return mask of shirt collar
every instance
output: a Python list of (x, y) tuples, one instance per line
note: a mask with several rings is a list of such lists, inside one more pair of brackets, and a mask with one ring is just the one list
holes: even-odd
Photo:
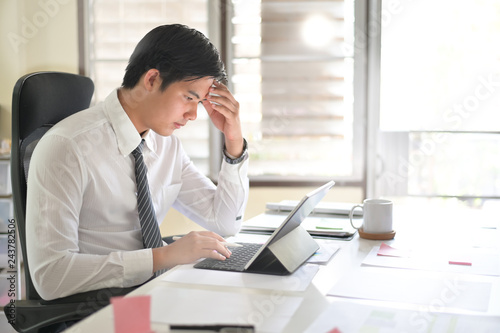
[(116, 136), (117, 143), (120, 153), (124, 156), (128, 155), (141, 143), (141, 137), (120, 103), (118, 97), (118, 89), (116, 89), (104, 100), (104, 111)]
[(156, 158), (158, 158), (159, 157), (156, 150), (157, 146), (157, 142), (154, 138), (157, 134), (151, 130), (149, 130), (145, 136), (143, 138), (145, 141), (145, 147), (151, 151), (152, 155)]
[[(128, 156), (140, 143), (142, 138), (120, 103), (118, 97), (118, 89), (115, 89), (104, 101), (105, 105), (104, 110), (116, 136), (117, 143), (120, 153), (124, 156)], [(156, 142), (152, 137), (157, 134), (150, 130), (144, 135), (145, 143), (145, 149), (150, 150), (153, 154), (153, 156), (157, 156), (156, 147)]]

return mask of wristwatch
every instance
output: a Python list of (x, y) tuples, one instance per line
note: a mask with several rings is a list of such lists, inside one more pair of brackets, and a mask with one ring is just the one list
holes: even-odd
[(247, 156), (248, 155), (247, 142), (245, 139), (243, 139), (244, 143), (243, 147), (243, 151), (240, 157), (235, 158), (227, 153), (225, 144), (224, 143), (223, 153), (223, 157), (226, 162), (230, 164), (238, 164), (244, 160)]

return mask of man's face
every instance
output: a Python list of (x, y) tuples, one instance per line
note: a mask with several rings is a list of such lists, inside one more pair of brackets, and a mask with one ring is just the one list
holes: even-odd
[(210, 88), (213, 83), (213, 78), (205, 77), (196, 80), (175, 82), (171, 84), (163, 91), (160, 91), (161, 79), (157, 79), (158, 81), (150, 95), (141, 116), (141, 122), (145, 125), (146, 129), (150, 129), (162, 136), (170, 136), (176, 129), (180, 129), (183, 126), (190, 120), (195, 120), (197, 116), (198, 103), (207, 97)]

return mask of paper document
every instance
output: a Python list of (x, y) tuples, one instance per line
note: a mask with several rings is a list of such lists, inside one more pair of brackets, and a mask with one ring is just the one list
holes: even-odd
[(480, 316), (423, 311), (422, 309), (416, 310), (405, 310), (393, 308), (373, 306), (339, 301), (333, 303), (321, 314), (316, 319), (305, 332), (307, 333), (328, 332), (332, 332), (348, 333), (352, 332), (417, 333), (440, 333), (445, 332), (449, 333), (470, 332), (500, 332), (500, 317), (496, 316)]
[(296, 270), (293, 274), (287, 276), (263, 274), (234, 272), (213, 270), (199, 269), (193, 268), (193, 264), (181, 265), (161, 277), (161, 279), (168, 282), (185, 283), (190, 284), (249, 288), (285, 291), (304, 291), (309, 285), (319, 269), (319, 265), (303, 265)]
[(461, 274), (448, 274), (440, 272), (370, 267), (359, 267), (341, 278), (328, 292), (328, 296), (334, 296), (363, 299), (367, 299), (416, 304), (430, 306), (434, 304), (439, 304), (440, 308), (454, 308), (466, 310), (486, 312), (489, 307), (493, 283), (498, 284), (498, 280), (493, 277), (479, 276), (472, 276)]
[(363, 265), (374, 266), (413, 269), (429, 270), (447, 272), (500, 276), (500, 254), (498, 250), (473, 248), (457, 250), (432, 249), (423, 247), (418, 249), (400, 249), (383, 243), (379, 246), (374, 246), (362, 263)]
[(148, 293), (152, 296), (151, 319), (152, 323), (161, 323), (173, 325), (204, 325), (225, 324), (254, 325), (257, 332), (281, 332), (302, 302), (302, 297), (285, 296), (281, 290), (276, 290), (268, 294), (259, 294), (239, 292), (221, 291), (161, 286), (157, 286)]
[(336, 252), (340, 249), (340, 246), (331, 242), (327, 240), (318, 240), (317, 242), (320, 247), (320, 249), (311, 257), (307, 260), (307, 263), (324, 264), (328, 263)]

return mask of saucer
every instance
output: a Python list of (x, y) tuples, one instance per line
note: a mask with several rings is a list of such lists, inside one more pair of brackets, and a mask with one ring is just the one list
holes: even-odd
[(361, 227), (358, 231), (361, 238), (373, 240), (389, 240), (394, 238), (396, 233), (394, 230), (388, 233), (365, 233)]

